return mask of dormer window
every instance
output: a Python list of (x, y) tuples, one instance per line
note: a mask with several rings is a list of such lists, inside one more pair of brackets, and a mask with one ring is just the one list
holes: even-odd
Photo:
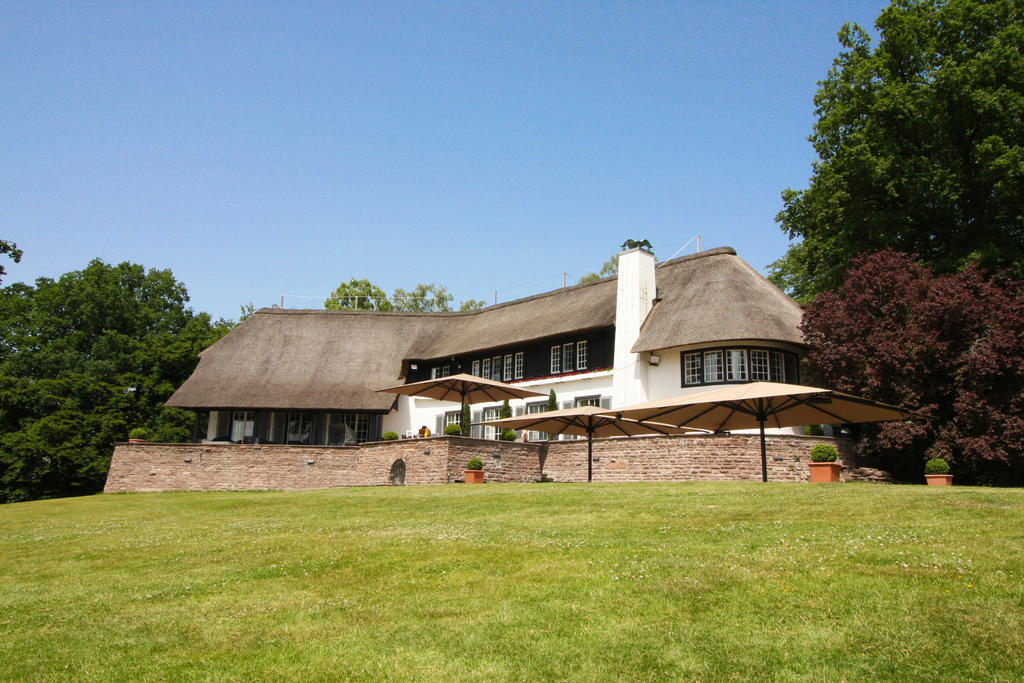
[(734, 382), (749, 382), (764, 381), (798, 383), (798, 358), (796, 354), (780, 350), (749, 348), (727, 348), (682, 353), (682, 386), (696, 386)]

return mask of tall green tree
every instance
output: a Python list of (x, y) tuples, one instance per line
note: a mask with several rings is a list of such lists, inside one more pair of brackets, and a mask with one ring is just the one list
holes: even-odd
[(382, 289), (374, 285), (368, 279), (358, 279), (353, 277), (346, 283), (341, 283), (338, 287), (324, 303), (324, 308), (331, 310), (374, 310), (385, 311), (394, 309), (386, 294)]
[(394, 290), (392, 300), (395, 310), (421, 312), (448, 312), (452, 310), (451, 304), (454, 298), (445, 287), (431, 283), (427, 284), (419, 283), (410, 292), (399, 288)]
[(188, 292), (168, 270), (147, 270), (130, 262), (112, 266), (95, 259), (84, 270), (67, 273), (58, 279), (39, 278), (33, 287), (19, 283), (0, 290), (0, 501), (6, 501), (85, 494), (102, 490), (114, 442), (126, 439), (130, 427), (148, 427), (156, 441), (182, 441), (191, 437), (193, 413), (162, 405), (195, 368), (198, 353), (225, 333), (231, 325), (187, 308)]
[[(15, 263), (19, 263), (23, 254), (22, 250), (18, 249), (15, 243), (5, 240), (0, 240), (0, 255), (8, 255)], [(6, 272), (2, 264), (0, 266), (0, 281), (2, 281), (2, 277)]]
[(803, 301), (838, 286), (852, 257), (890, 247), (917, 256), (938, 273), (958, 271), (968, 262), (1008, 268), (1019, 277), (1024, 261), (1024, 42), (1024, 4), (1018, 0), (895, 0), (875, 21), (880, 37), (877, 47), (859, 26), (847, 23), (838, 34), (842, 50), (814, 96), (817, 120), (810, 138), (818, 157), (807, 189), (782, 192), (784, 207), (775, 219), (793, 242), (785, 255), (770, 266), (771, 280)]
[(601, 269), (598, 273), (593, 272), (587, 273), (579, 279), (578, 284), (583, 284), (594, 281), (609, 276), (617, 274), (618, 255), (616, 254), (603, 264)]

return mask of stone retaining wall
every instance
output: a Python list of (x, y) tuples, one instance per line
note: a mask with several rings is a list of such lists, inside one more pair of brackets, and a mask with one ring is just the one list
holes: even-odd
[(220, 444), (199, 444), (121, 443), (116, 445), (104, 491), (108, 492), (129, 491), (302, 489), (350, 486), (388, 485), (393, 464), (398, 460), (405, 462), (405, 483), (410, 485), (437, 484), (462, 480), (465, 464), (472, 456), (483, 459), (488, 481), (529, 482), (540, 480), (540, 455), (544, 444), (508, 443), (460, 437), (435, 437), (431, 438), (376, 442), (350, 447)]
[[(481, 457), (488, 482), (587, 481), (586, 440), (522, 443), (442, 436), (438, 437), (369, 443), (354, 447), (216, 444), (116, 444), (104, 491), (311, 489), (350, 486), (389, 485), (393, 463), (403, 461), (406, 485), (440, 484), (464, 480), (464, 466), (471, 457)], [(755, 434), (594, 439), (593, 481), (602, 482), (714, 480), (760, 480), (760, 438)], [(840, 451), (844, 480), (859, 479), (884, 480), (884, 473), (857, 469), (852, 442), (825, 437), (769, 436), (767, 443), (769, 481), (808, 481), (809, 450), (815, 443), (833, 443)]]
[[(710, 480), (760, 480), (762, 475), (760, 455), (760, 436), (755, 434), (637, 437), (627, 439), (594, 439), (593, 444), (593, 481), (616, 482)], [(816, 443), (832, 443), (839, 451), (839, 461), (849, 468), (855, 465), (855, 451), (853, 442), (834, 438), (791, 435), (769, 435), (766, 440), (768, 481), (807, 481), (809, 476), (809, 451)], [(544, 467), (544, 475), (555, 481), (587, 481), (587, 444), (585, 440), (549, 442)]]

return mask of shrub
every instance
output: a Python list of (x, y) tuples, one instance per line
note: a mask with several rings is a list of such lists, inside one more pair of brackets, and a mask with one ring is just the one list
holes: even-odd
[(452, 423), (445, 426), (444, 431), (443, 430), (444, 435), (462, 435), (462, 430), (459, 424)]
[(148, 440), (150, 437), (150, 432), (147, 428), (143, 427), (136, 427), (131, 429), (129, 433), (129, 439), (137, 439)]
[(471, 416), (469, 404), (463, 404), (462, 409), (462, 413), (461, 424), (466, 426), (461, 431), (461, 435), (469, 437), (471, 434)]
[(382, 440), (398, 440), (398, 434), (393, 431), (385, 431), (382, 436)]
[(516, 433), (514, 429), (505, 429), (501, 434), (500, 439), (506, 441), (516, 441)]
[(804, 425), (804, 434), (814, 436), (822, 436), (824, 433), (823, 426), (820, 424), (815, 424), (811, 425)]
[(483, 463), (481, 459), (477, 457), (474, 457), (469, 460), (466, 465), (466, 470), (483, 470)]
[(930, 458), (925, 464), (925, 473), (932, 475), (941, 475), (948, 474), (950, 470), (949, 464), (944, 460), (940, 458)]
[(838, 459), (838, 454), (837, 450), (834, 446), (826, 444), (817, 444), (810, 451), (811, 462), (834, 462)]

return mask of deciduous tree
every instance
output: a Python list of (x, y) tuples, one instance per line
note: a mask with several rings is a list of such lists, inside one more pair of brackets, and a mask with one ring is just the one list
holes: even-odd
[(383, 311), (394, 310), (392, 305), (384, 291), (366, 279), (358, 279), (353, 277), (346, 283), (341, 283), (338, 287), (324, 303), (324, 308), (331, 310), (376, 310)]
[(144, 426), (160, 441), (184, 441), (191, 437), (193, 413), (163, 406), (164, 402), (195, 368), (198, 353), (226, 332), (231, 325), (187, 308), (187, 290), (166, 270), (148, 270), (126, 262), (113, 267), (95, 259), (84, 270), (67, 273), (58, 279), (41, 278), (32, 286), (17, 284), (0, 289), (0, 501), (94, 493), (102, 488), (115, 441), (126, 439), (131, 427)]
[(784, 257), (771, 265), (771, 280), (803, 301), (838, 286), (851, 257), (890, 247), (917, 255), (938, 273), (955, 272), (969, 262), (1010, 269), (1016, 278), (1024, 275), (1024, 56), (1024, 4), (1017, 0), (895, 0), (875, 21), (881, 39), (873, 49), (869, 35), (855, 24), (843, 26), (838, 38), (843, 49), (814, 97), (817, 119), (810, 139), (818, 156), (808, 189), (782, 192), (784, 207), (775, 219), (794, 242)]
[(839, 292), (821, 294), (806, 310), (802, 327), (809, 349), (809, 360), (818, 380), (830, 387), (928, 413), (935, 419), (885, 423), (862, 427), (861, 452), (906, 478), (919, 479), (928, 457), (946, 458), (961, 481), (1024, 485), (1024, 282), (985, 276), (975, 264), (958, 273), (938, 275), (908, 256), (888, 250), (856, 259)]
[[(0, 255), (8, 255), (15, 263), (19, 263), (23, 254), (22, 250), (18, 249), (15, 243), (5, 240), (0, 240)], [(2, 281), (2, 277), (6, 272), (2, 264), (0, 266), (0, 281)]]

